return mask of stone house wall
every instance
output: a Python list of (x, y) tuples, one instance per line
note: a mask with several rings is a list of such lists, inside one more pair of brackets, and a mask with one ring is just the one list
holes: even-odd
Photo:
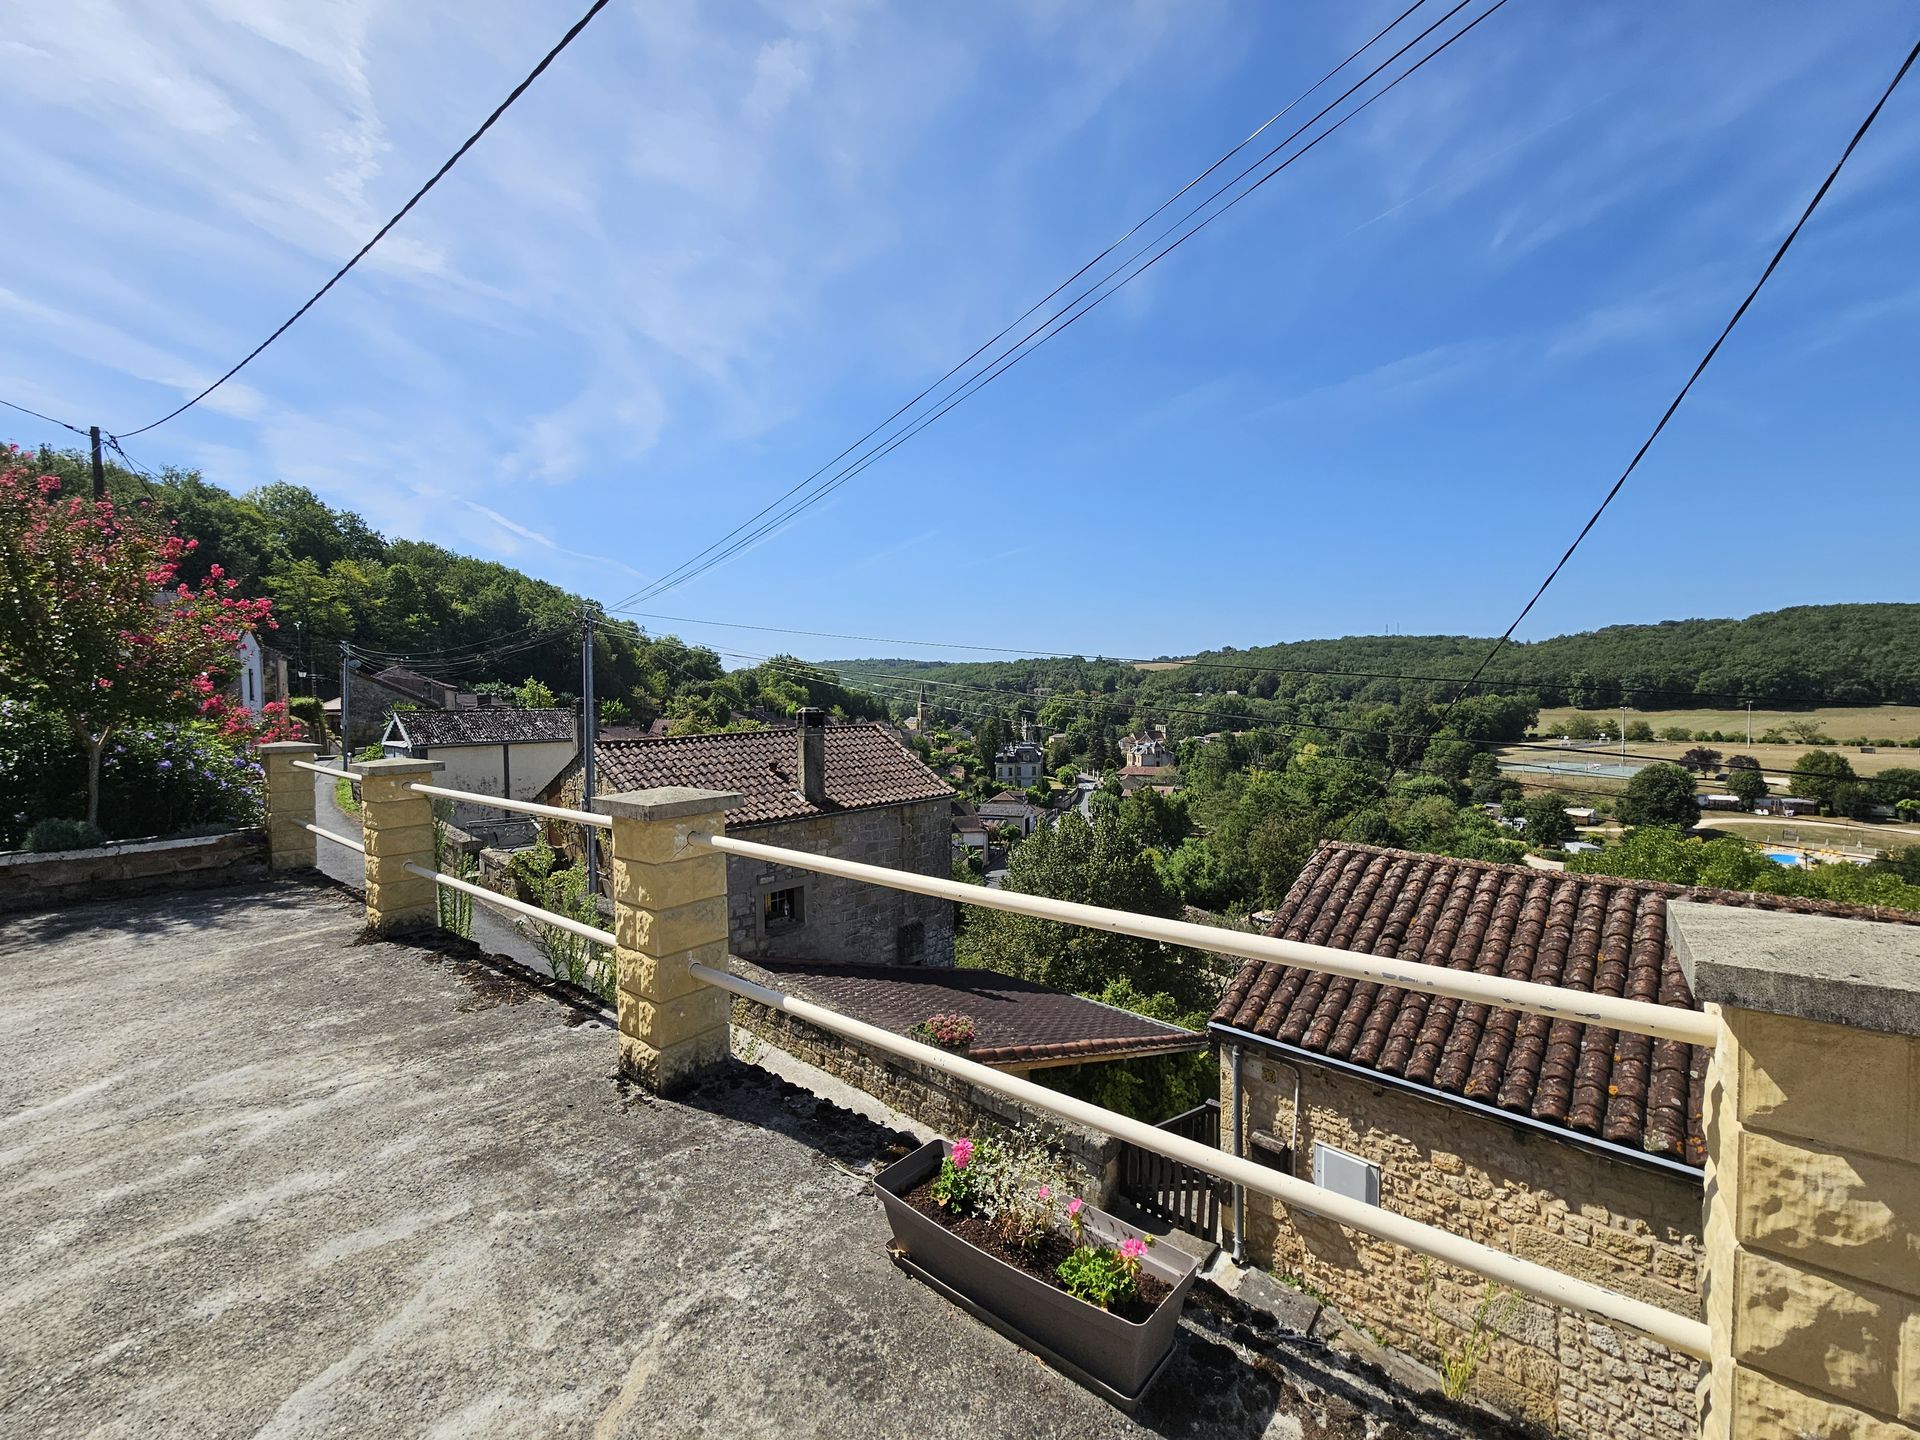
[[(1382, 1207), (1680, 1313), (1699, 1317), (1704, 1181), (1655, 1169), (1306, 1062), (1301, 1071), (1301, 1129), (1292, 1173), (1310, 1181), (1316, 1140), (1379, 1164)], [(1585, 1440), (1695, 1440), (1698, 1364), (1634, 1333), (1510, 1294), (1495, 1301), (1492, 1350), (1474, 1378), (1473, 1393), (1560, 1434)], [(1348, 1319), (1431, 1365), (1440, 1359), (1435, 1336), (1456, 1352), (1471, 1332), (1486, 1284), (1471, 1274), (1424, 1263), (1420, 1255), (1248, 1193), (1246, 1242), (1250, 1258), (1325, 1295)], [(1288, 1141), (1293, 1100), (1293, 1064), (1248, 1045), (1243, 1061), (1247, 1129)]]
[(748, 1000), (734, 1000), (732, 1022), (778, 1048), (843, 1081), (948, 1138), (1010, 1130), (1028, 1121), (1038, 1121), (1062, 1141), (1065, 1157), (1083, 1177), (1085, 1199), (1102, 1207), (1112, 1200), (1119, 1176), (1120, 1142), (1102, 1134), (1085, 1130), (926, 1066), (881, 1052)]
[[(744, 957), (847, 963), (952, 965), (955, 921), (951, 902), (730, 855), (727, 862), (731, 952)], [(750, 827), (734, 833), (745, 840), (942, 877), (951, 872), (950, 802), (940, 799)], [(787, 929), (770, 929), (766, 922), (767, 895), (789, 889), (801, 890), (801, 922)]]

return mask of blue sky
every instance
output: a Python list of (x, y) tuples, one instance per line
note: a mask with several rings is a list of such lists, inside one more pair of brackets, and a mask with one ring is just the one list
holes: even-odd
[[(649, 606), (667, 614), (882, 635), (1145, 655), (1324, 634), (1501, 630), (1603, 493), (1769, 255), (1913, 40), (1912, 7), (1890, 1), (1602, 6), (1514, 0), (1473, 34), (1076, 327), (765, 543)], [(681, 562), (826, 461), (1026, 307), (1395, 14), (1394, 4), (707, 5), (617, 0), (483, 143), (343, 285), (215, 399), (126, 446), (141, 464), (194, 466), (229, 489), (292, 479), (387, 530), (507, 561), (612, 603)], [(0, 230), (0, 397), (121, 432), (161, 415), (245, 352), (376, 228), (578, 15), (568, 3), (79, 3), (14, 6), (1, 40), (0, 151), (10, 223)], [(1919, 404), (1920, 80), (1904, 86), (1771, 287), (1522, 635), (1839, 600), (1920, 600)], [(888, 647), (659, 624), (741, 652), (908, 653)], [(25, 444), (60, 436), (10, 414), (0, 430)]]

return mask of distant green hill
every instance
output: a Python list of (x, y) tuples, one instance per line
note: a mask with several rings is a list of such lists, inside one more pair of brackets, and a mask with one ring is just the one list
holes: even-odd
[[(1528, 695), (1544, 706), (1679, 708), (1750, 702), (1775, 708), (1821, 705), (1920, 704), (1920, 604), (1877, 603), (1797, 607), (1735, 619), (1696, 619), (1606, 628), (1505, 647), (1479, 690)], [(1492, 643), (1490, 636), (1358, 636), (1202, 652), (1178, 668), (1144, 671), (1128, 663), (1076, 658), (957, 664), (902, 659), (830, 661), (832, 668), (899, 688), (921, 678), (1012, 693), (1036, 688), (1128, 695), (1147, 701), (1230, 691), (1272, 699), (1397, 701), (1406, 698), (1445, 698), (1476, 668)]]

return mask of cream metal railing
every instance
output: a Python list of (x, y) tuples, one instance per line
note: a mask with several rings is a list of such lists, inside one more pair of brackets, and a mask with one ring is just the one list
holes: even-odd
[(1008, 891), (779, 847), (695, 832), (688, 843), (723, 853), (972, 905), (1260, 961), (1305, 968), (1366, 982), (1710, 1047), (1718, 1039), (1715, 1021), (1705, 1013), (1652, 1003), (1567, 990), (1543, 984), (1384, 958), (1350, 951)]
[[(1376, 1206), (1330, 1192), (1309, 1182), (861, 1021), (727, 971), (694, 962), (690, 973), (707, 984), (1065, 1120), (1105, 1134), (1348, 1227), (1408, 1248), (1538, 1299), (1615, 1323), (1698, 1360), (1709, 1358), (1710, 1335), (1707, 1324)], [(694, 831), (688, 845), (956, 902), (1303, 968), (1582, 1023), (1711, 1046), (1718, 1032), (1713, 1017), (1668, 1006), (1569, 992), (1527, 982), (1399, 962), (1311, 945), (1005, 891)], [(409, 873), (609, 947), (616, 943), (613, 933), (409, 862)], [(508, 807), (580, 824), (608, 825), (606, 815), (515, 801)], [(481, 805), (502, 806), (501, 798), (414, 783), (415, 791)], [(315, 830), (330, 840), (351, 845), (345, 838)]]

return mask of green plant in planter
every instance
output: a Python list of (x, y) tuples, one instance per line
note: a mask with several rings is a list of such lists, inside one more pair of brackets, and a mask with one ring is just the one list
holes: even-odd
[(1071, 1168), (1062, 1160), (1048, 1131), (1031, 1121), (1016, 1128), (997, 1143), (987, 1164), (980, 1166), (976, 1207), (1008, 1244), (1019, 1250), (1032, 1250), (1055, 1226), (1062, 1208), (1080, 1181)]
[(996, 1161), (995, 1147), (988, 1141), (976, 1142), (966, 1136), (953, 1141), (949, 1154), (942, 1161), (940, 1170), (930, 1185), (930, 1194), (938, 1205), (957, 1214), (973, 1214), (981, 1195), (983, 1177)]
[[(1056, 1273), (1069, 1293), (1106, 1311), (1135, 1296), (1146, 1244), (1138, 1238), (1128, 1237), (1115, 1247), (1080, 1245), (1057, 1268)], [(1075, 1227), (1078, 1231), (1078, 1215), (1074, 1213)]]

